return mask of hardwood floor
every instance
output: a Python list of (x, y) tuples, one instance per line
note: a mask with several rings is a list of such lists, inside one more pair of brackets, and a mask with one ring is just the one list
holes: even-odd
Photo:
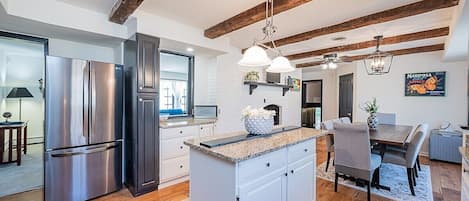
[[(459, 165), (436, 161), (431, 161), (424, 157), (421, 157), (422, 164), (430, 165), (431, 171), (434, 201), (460, 201), (461, 171), (461, 166)], [(189, 182), (185, 182), (135, 198), (125, 189), (120, 191), (94, 200), (95, 201), (184, 201), (188, 199), (189, 193)], [(339, 186), (339, 192), (336, 193), (332, 190), (335, 183), (317, 178), (317, 201), (346, 201), (344, 200), (357, 201), (366, 200), (366, 193), (343, 186)], [(42, 200), (42, 192), (32, 191), (11, 196), (0, 198), (0, 201), (21, 201), (25, 200), (32, 201), (37, 201)], [(324, 139), (318, 139), (317, 150), (317, 161), (318, 165), (322, 163), (326, 160), (326, 148)], [(389, 199), (383, 198), (372, 194), (372, 201), (388, 201)]]

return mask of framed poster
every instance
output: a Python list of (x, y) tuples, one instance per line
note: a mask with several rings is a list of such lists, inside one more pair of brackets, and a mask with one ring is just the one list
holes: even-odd
[(300, 91), (301, 89), (301, 80), (296, 78), (292, 78), (292, 82), (293, 86), (292, 91)]
[(446, 96), (446, 72), (424, 72), (422, 73), (411, 73), (405, 74), (405, 96)]

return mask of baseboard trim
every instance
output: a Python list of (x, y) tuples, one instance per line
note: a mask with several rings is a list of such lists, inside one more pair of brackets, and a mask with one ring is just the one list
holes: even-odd
[(173, 185), (181, 183), (189, 180), (189, 176), (185, 176), (177, 179), (167, 181), (159, 184), (158, 189), (159, 190), (169, 187)]

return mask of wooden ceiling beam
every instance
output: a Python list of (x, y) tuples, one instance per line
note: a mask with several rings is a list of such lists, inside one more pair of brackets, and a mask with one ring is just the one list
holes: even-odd
[[(404, 49), (389, 51), (388, 52), (395, 56), (411, 54), (436, 51), (444, 50), (444, 44), (435, 44), (437, 45), (432, 45), (419, 47)], [(355, 56), (349, 56), (341, 57), (341, 59), (347, 62), (351, 62), (364, 59), (369, 55), (359, 55)], [(315, 62), (310, 62), (298, 64), (297, 63), (296, 68), (302, 68), (316, 66), (321, 64), (321, 62), (317, 61)]]
[(110, 15), (109, 20), (115, 23), (122, 24), (126, 23), (125, 22), (132, 13), (142, 4), (144, 0), (117, 0), (112, 9)]
[[(265, 3), (261, 3), (256, 6), (245, 11), (205, 30), (204, 33), (205, 37), (213, 39), (242, 28), (260, 21), (265, 19)], [(288, 10), (300, 6), (313, 0), (275, 0), (274, 5), (274, 15)]]
[[(351, 30), (371, 25), (383, 23), (399, 19), (424, 13), (429, 12), (440, 9), (451, 7), (458, 5), (459, 0), (423, 0), (418, 2), (387, 10), (369, 15), (357, 18), (344, 22), (338, 24), (309, 31), (297, 34), (287, 37), (281, 39), (275, 40), (276, 46), (283, 46), (308, 40), (319, 36)], [(265, 45), (270, 46), (270, 43), (266, 43)]]
[[(369, 41), (361, 42), (353, 44), (346, 45), (328, 48), (295, 54), (289, 55), (285, 57), (291, 60), (295, 60), (308, 58), (316, 56), (320, 56), (328, 53), (339, 52), (343, 52), (364, 49), (376, 46), (376, 40), (371, 40)], [(381, 41), (381, 45), (387, 45), (413, 41), (445, 36), (449, 35), (449, 27), (445, 27), (441, 28), (424, 31), (414, 33), (406, 34), (390, 37), (386, 37)]]

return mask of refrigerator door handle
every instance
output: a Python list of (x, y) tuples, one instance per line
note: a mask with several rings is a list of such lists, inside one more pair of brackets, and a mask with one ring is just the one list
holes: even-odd
[(92, 66), (90, 61), (89, 65), (90, 77), (90, 86), (89, 88), (91, 96), (90, 99), (91, 106), (89, 107), (91, 111), (90, 119), (89, 124), (90, 122), (89, 137), (90, 141), (92, 139), (91, 135), (96, 135), (95, 131), (96, 113), (96, 71), (95, 67)]
[(112, 145), (108, 146), (94, 148), (86, 151), (76, 152), (61, 153), (57, 154), (51, 154), (51, 157), (68, 157), (78, 155), (83, 155), (95, 153), (102, 152), (112, 149), (116, 148), (120, 145), (117, 144), (116, 145)]
[(90, 97), (89, 93), (90, 87), (90, 66), (88, 61), (84, 69), (83, 70), (83, 136), (87, 139), (88, 139), (89, 131), (89, 107)]

